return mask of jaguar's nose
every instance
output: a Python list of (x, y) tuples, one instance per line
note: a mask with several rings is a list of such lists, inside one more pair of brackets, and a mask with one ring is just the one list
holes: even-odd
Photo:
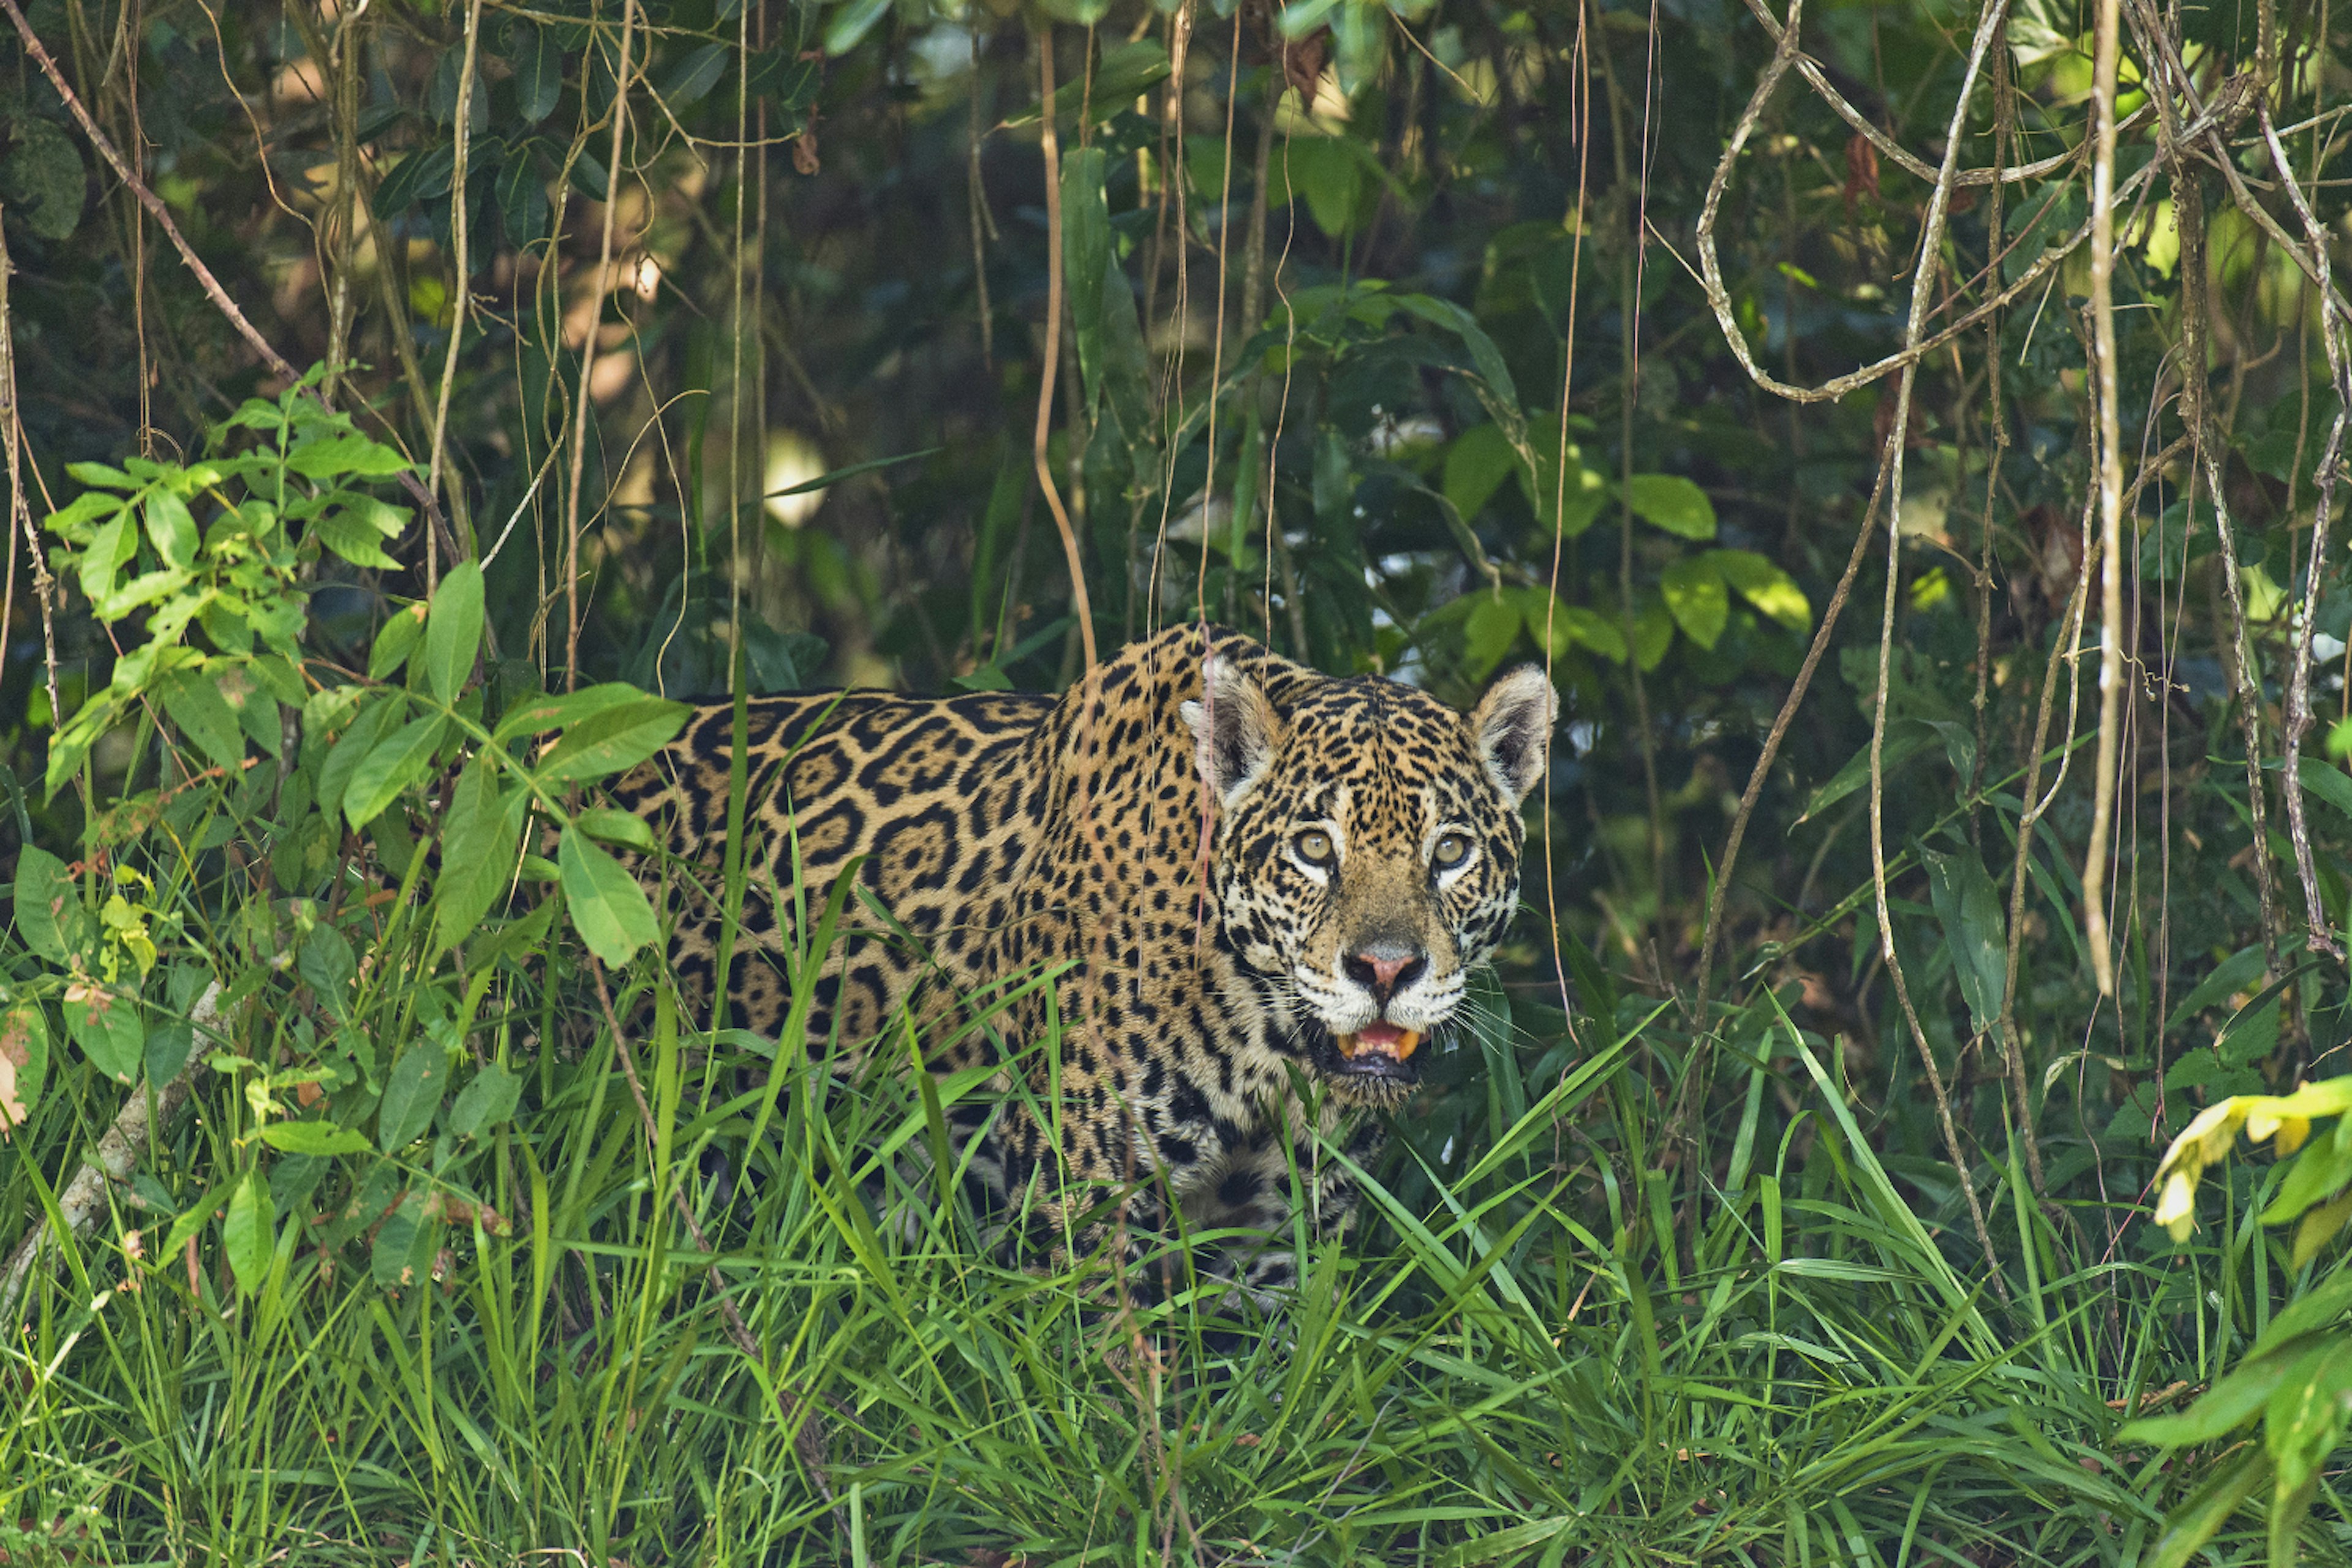
[(1427, 968), (1427, 955), (1416, 947), (1402, 942), (1383, 940), (1368, 943), (1360, 951), (1345, 958), (1342, 967), (1349, 979), (1370, 992), (1377, 1003), (1384, 1006), (1396, 993), (1419, 979)]

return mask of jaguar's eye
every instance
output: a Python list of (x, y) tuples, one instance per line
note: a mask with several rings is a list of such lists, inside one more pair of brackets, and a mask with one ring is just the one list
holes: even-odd
[(1461, 865), (1466, 858), (1471, 848), (1466, 836), (1457, 833), (1449, 833), (1441, 837), (1433, 847), (1433, 858), (1435, 865), (1441, 868), (1449, 868)]
[(1295, 842), (1295, 847), (1301, 858), (1313, 865), (1319, 866), (1328, 865), (1332, 858), (1333, 847), (1329, 835), (1320, 830), (1309, 830), (1299, 835)]

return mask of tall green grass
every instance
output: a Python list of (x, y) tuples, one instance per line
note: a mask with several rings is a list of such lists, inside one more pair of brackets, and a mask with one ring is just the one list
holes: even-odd
[[(2204, 1252), (2109, 1242), (2129, 1199), (2036, 1205), (2000, 1163), (1980, 1170), (2013, 1267), (2000, 1291), (1964, 1263), (1973, 1249), (1883, 1163), (1827, 1043), (1796, 1030), (1769, 994), (1726, 1022), (1738, 1082), (1689, 1151), (1706, 1180), (1662, 1160), (1664, 1075), (1689, 1047), (1669, 1014), (1636, 998), (1581, 1025), (1582, 1050), (1524, 1034), (1494, 992), (1438, 1067), (1452, 1087), (1365, 1173), (1366, 1220), (1346, 1242), (1314, 1250), (1294, 1310), (1276, 1321), (1230, 1321), (1214, 1279), (1129, 1310), (1109, 1310), (1102, 1264), (1022, 1268), (914, 1152), (935, 1147), (940, 1100), (887, 1070), (848, 1086), (828, 1078), (825, 1042), (698, 1037), (625, 991), (617, 1013), (653, 1023), (623, 1048), (561, 956), (520, 943), (497, 963), (475, 1045), (525, 1080), (513, 1119), (470, 1139), (442, 1123), (404, 1157), (268, 1158), (280, 1227), (263, 1278), (240, 1293), (208, 1228), (194, 1250), (126, 1266), (122, 1232), (157, 1238), (251, 1153), (247, 1077), (213, 1073), (96, 1237), (60, 1248), (0, 1353), (0, 1543), (12, 1562), (500, 1563), (2133, 1563), (2147, 1552), (2171, 1484), (2109, 1445), (2142, 1390), (2210, 1376), (2257, 1326), (2276, 1289), (2248, 1191)], [(67, 1161), (112, 1117), (120, 1091), (84, 1074), (58, 1086), (0, 1159), (0, 1214), (39, 1215)], [(234, 1047), (269, 1061), (297, 1014), (258, 1007), (236, 1014)], [(2306, 1531), (2311, 1561), (2347, 1560), (2340, 1525)], [(2250, 1513), (2221, 1550), (2255, 1550), (2261, 1521)], [(756, 1360), (730, 1337), (721, 1292), (758, 1346)], [(386, 1205), (401, 1191), (431, 1189), (421, 1213)]]

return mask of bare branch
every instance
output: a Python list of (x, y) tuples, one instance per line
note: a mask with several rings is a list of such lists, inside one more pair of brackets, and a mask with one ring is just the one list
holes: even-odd
[(2093, 360), (2097, 438), (2095, 473), (2101, 524), (2100, 716), (2095, 764), (2094, 807), (2082, 876), (2084, 933), (2098, 989), (2104, 997), (2116, 995), (2114, 960), (2105, 902), (2105, 870), (2117, 783), (2123, 683), (2122, 624), (2122, 480), (2113, 281), (2116, 243), (2115, 161), (2117, 137), (2115, 110), (2120, 41), (2120, 0), (2099, 0), (2095, 41), (2094, 77), (2096, 130), (2091, 195), (2093, 236), (2090, 266), (2094, 324)]

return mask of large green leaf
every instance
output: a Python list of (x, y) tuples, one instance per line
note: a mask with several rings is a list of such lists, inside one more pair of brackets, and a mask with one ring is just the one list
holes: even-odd
[(1801, 633), (1810, 629), (1811, 622), (1810, 602), (1790, 574), (1760, 554), (1746, 550), (1717, 549), (1706, 552), (1706, 558), (1728, 584), (1760, 612), (1790, 631)]
[(266, 1278), (275, 1241), (274, 1206), (268, 1184), (257, 1168), (247, 1171), (229, 1198), (224, 1233), (226, 1255), (240, 1294), (250, 1295), (258, 1289)]
[(630, 768), (654, 755), (676, 735), (691, 710), (686, 704), (642, 696), (603, 710), (570, 728), (536, 768), (541, 780), (550, 784), (593, 779)]
[(543, 732), (578, 723), (606, 710), (643, 698), (643, 692), (623, 682), (608, 682), (564, 694), (535, 696), (506, 711), (493, 733), (501, 743), (520, 735)]
[(658, 937), (658, 925), (644, 889), (607, 853), (573, 827), (566, 827), (560, 839), (558, 859), (566, 902), (573, 924), (594, 954), (608, 965), (621, 965)]
[(1661, 574), (1661, 592), (1669, 613), (1691, 641), (1705, 649), (1713, 650), (1726, 626), (1728, 615), (1728, 596), (1724, 581), (1711, 562), (1702, 556), (1678, 559), (1669, 563)]
[(1962, 995), (1970, 1012), (1973, 1029), (1980, 1036), (1995, 1028), (2006, 997), (2006, 919), (1997, 894), (1976, 850), (1969, 848), (1948, 854), (1925, 850), (1933, 906), (1941, 923)]
[(1712, 540), (1717, 532), (1717, 521), (1710, 500), (1696, 482), (1681, 476), (1662, 474), (1634, 474), (1624, 481), (1621, 490), (1628, 507), (1642, 520), (1671, 534), (1695, 540)]
[(425, 631), (424, 672), (426, 689), (446, 704), (455, 702), (473, 668), (479, 651), (484, 618), (484, 584), (479, 565), (470, 560), (452, 567), (445, 575), (432, 599)]
[(457, 946), (471, 936), (508, 886), (514, 869), (530, 794), (520, 788), (500, 795), (495, 771), (487, 761), (478, 760), (464, 772), (453, 791), (443, 834), (441, 865), (434, 892), (436, 943), (442, 949)]
[(362, 828), (383, 812), (402, 792), (418, 781), (429, 767), (449, 723), (442, 714), (428, 714), (409, 722), (373, 748), (353, 772), (343, 796), (343, 812), (352, 829)]
[(262, 1126), (259, 1136), (271, 1147), (293, 1154), (320, 1157), (365, 1152), (370, 1146), (366, 1138), (358, 1131), (321, 1121), (275, 1121)]
[(234, 773), (243, 761), (246, 741), (236, 714), (221, 693), (215, 678), (201, 670), (193, 668), (177, 671), (163, 683), (159, 693), (167, 716), (213, 763)]
[(89, 917), (81, 902), (79, 888), (58, 858), (36, 845), (26, 845), (19, 851), (12, 904), (17, 934), (36, 954), (55, 965), (65, 965), (88, 942)]
[(422, 1136), (438, 1107), (448, 1079), (447, 1055), (437, 1044), (421, 1042), (408, 1046), (396, 1058), (387, 1075), (383, 1093), (378, 1108), (378, 1146), (389, 1154)]

